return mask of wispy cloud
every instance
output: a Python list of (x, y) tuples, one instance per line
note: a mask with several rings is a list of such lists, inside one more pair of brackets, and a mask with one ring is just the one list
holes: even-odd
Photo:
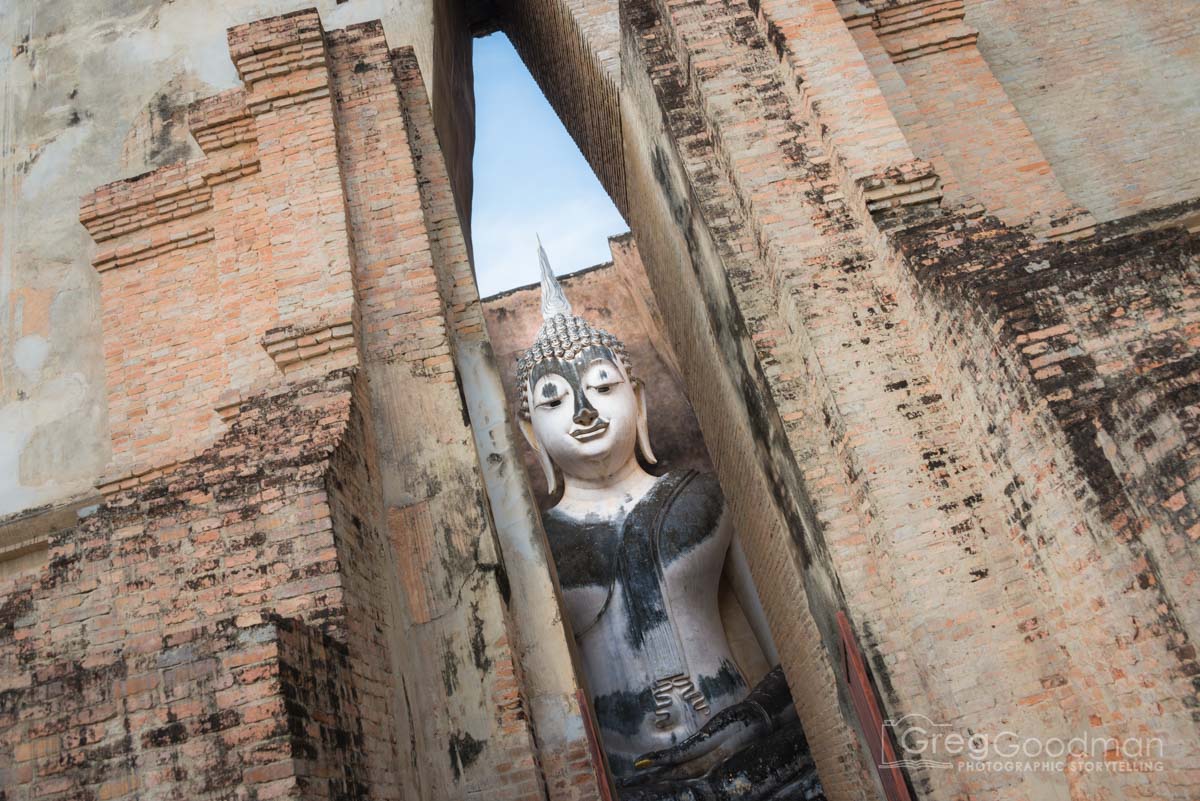
[(474, 162), (475, 191), (473, 200), (472, 233), (476, 272), (481, 294), (485, 296), (537, 280), (536, 238), (539, 234), (557, 274), (569, 273), (611, 259), (606, 239), (628, 228), (507, 39), (500, 33), (476, 41), (474, 52), (477, 138)]

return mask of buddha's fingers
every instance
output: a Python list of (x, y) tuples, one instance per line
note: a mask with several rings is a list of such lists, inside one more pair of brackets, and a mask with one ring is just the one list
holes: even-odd
[(760, 736), (771, 728), (771, 719), (758, 704), (745, 700), (722, 711), (695, 733), (674, 746), (641, 755), (633, 765), (639, 770), (660, 769), (679, 766), (703, 757), (720, 748), (730, 754), (746, 743)]
[(697, 732), (674, 746), (644, 754), (635, 761), (634, 765), (637, 770), (659, 769), (676, 766), (701, 757), (709, 753), (717, 747), (723, 739), (719, 735), (727, 731), (739, 722), (734, 716), (725, 716), (723, 712)]

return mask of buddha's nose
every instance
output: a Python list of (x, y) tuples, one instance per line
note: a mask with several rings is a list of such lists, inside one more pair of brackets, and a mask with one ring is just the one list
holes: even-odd
[(573, 421), (576, 425), (587, 426), (592, 425), (598, 417), (597, 411), (589, 405), (579, 409), (574, 416)]

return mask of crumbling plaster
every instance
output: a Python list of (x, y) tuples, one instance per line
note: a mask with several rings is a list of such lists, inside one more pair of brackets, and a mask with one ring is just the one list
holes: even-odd
[(413, 46), (428, 82), (435, 75), (433, 3), (428, 0), (248, 0), (214, 3), (203, 0), (12, 0), (0, 4), (0, 129), (0, 516), (87, 492), (108, 461), (110, 450), (106, 410), (98, 279), (90, 263), (91, 243), (78, 221), (80, 197), (98, 185), (200, 155), (185, 126), (186, 104), (239, 84), (227, 47), (226, 30), (234, 25), (306, 7), (317, 7), (328, 30), (371, 19), (382, 19), (389, 42)]

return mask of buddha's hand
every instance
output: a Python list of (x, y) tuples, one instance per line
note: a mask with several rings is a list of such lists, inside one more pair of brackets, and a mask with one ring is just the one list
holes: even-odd
[(781, 668), (777, 665), (755, 687), (743, 701), (725, 708), (692, 735), (672, 747), (642, 754), (635, 762), (637, 773), (629, 783), (633, 784), (670, 777), (694, 777), (703, 773), (715, 764), (735, 754), (795, 717), (792, 698)]
[(716, 763), (739, 751), (754, 741), (766, 735), (772, 728), (770, 717), (758, 703), (748, 699), (724, 709), (692, 735), (673, 746), (641, 755), (635, 762), (636, 773), (631, 783), (668, 778), (677, 778), (701, 775)]

